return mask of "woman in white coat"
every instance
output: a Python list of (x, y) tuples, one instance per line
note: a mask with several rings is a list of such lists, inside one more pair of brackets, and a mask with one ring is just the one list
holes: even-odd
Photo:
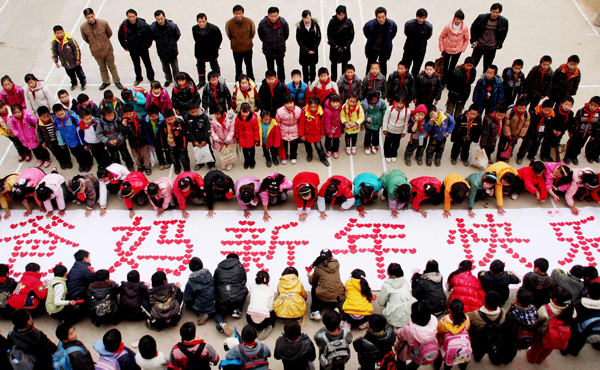
[(403, 277), (404, 273), (399, 263), (391, 263), (387, 269), (388, 277), (383, 284), (378, 299), (379, 305), (384, 306), (383, 314), (387, 319), (389, 324), (396, 329), (403, 327), (408, 323), (411, 313), (411, 305), (417, 301), (412, 295), (410, 291), (410, 283)]

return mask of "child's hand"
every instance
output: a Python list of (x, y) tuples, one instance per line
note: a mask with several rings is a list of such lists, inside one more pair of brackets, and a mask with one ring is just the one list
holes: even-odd
[(445, 218), (449, 218), (451, 214), (450, 213), (449, 211), (444, 211), (443, 216)]

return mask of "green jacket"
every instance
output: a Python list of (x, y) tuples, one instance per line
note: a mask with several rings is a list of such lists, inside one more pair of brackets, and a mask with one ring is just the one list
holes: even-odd
[(65, 300), (67, 292), (67, 288), (66, 283), (67, 279), (63, 277), (55, 277), (50, 280), (48, 292), (45, 305), (48, 314), (54, 314), (59, 312), (63, 310), (65, 306), (56, 306), (54, 303), (54, 287), (57, 283), (63, 285), (64, 289), (63, 297), (60, 299)]
[(483, 174), (487, 171), (485, 171), (474, 173), (466, 177), (465, 179), (468, 183), (470, 187), (468, 198), (468, 207), (473, 208), (475, 201), (477, 191), (483, 189), (483, 184), (482, 180)]
[(412, 186), (404, 173), (397, 169), (392, 169), (394, 170), (389, 170), (385, 172), (380, 176), (379, 181), (383, 184), (383, 188), (388, 192), (388, 196), (392, 197), (396, 192), (397, 188), (403, 185), (408, 185), (412, 193)]
[[(363, 124), (367, 129), (374, 130), (379, 130), (383, 124), (383, 120), (385, 113), (387, 109), (387, 103), (381, 98), (378, 103), (376, 103), (374, 107), (364, 99), (362, 105), (365, 111), (365, 119)], [(368, 122), (369, 117), (371, 122)]]

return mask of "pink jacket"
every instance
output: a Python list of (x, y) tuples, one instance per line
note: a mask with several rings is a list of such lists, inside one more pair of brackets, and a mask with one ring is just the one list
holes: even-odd
[(401, 328), (397, 332), (397, 340), (395, 346), (395, 350), (398, 357), (401, 361), (405, 361), (412, 360), (409, 351), (415, 343), (424, 344), (436, 341), (438, 320), (432, 314), (429, 323), (425, 326), (416, 325), (411, 319), (406, 326)]
[(17, 180), (18, 184), (20, 180), (24, 179), (28, 180), (27, 181), (26, 187), (36, 187), (46, 175), (44, 171), (40, 169), (35, 167), (31, 167), (26, 169), (21, 172)]
[(285, 141), (292, 141), (299, 138), (299, 120), (301, 116), (302, 112), (300, 107), (295, 106), (293, 111), (289, 111), (285, 106), (278, 109), (275, 118), (279, 126), (281, 135), (281, 139)]
[[(545, 171), (545, 180), (546, 190), (549, 191), (552, 189), (553, 181), (553, 175), (557, 167), (562, 166), (567, 166), (565, 163), (561, 162), (549, 162), (545, 163), (545, 165), (546, 170)], [(560, 191), (565, 192), (566, 192), (570, 185), (569, 183), (559, 186)]]
[[(254, 184), (254, 194), (258, 193), (261, 185), (261, 181), (257, 177), (253, 176), (244, 176), (240, 178), (235, 182), (235, 192), (238, 203), (243, 211), (247, 211), (249, 209), (248, 205), (244, 204), (241, 199), (240, 192), (240, 188), (245, 185)], [(253, 200), (251, 203), (252, 206), (256, 206), (258, 203), (257, 201), (255, 204)]]
[(10, 107), (14, 104), (19, 104), (22, 108), (26, 108), (26, 103), (24, 91), (19, 85), (13, 84), (14, 86), (13, 91), (9, 92), (4, 89), (0, 90), (0, 100)]
[(31, 150), (37, 148), (40, 144), (37, 137), (37, 123), (38, 119), (32, 114), (32, 112), (26, 109), (23, 109), (23, 120), (21, 121), (17, 119), (14, 115), (11, 117), (10, 126), (11, 130), (24, 146)]
[(342, 108), (341, 103), (337, 110), (331, 107), (329, 99), (324, 103), (324, 114), (323, 114), (325, 134), (329, 137), (336, 138), (340, 138), (342, 134), (343, 129), (341, 123), (341, 112)]
[[(168, 209), (173, 196), (173, 180), (168, 177), (162, 177), (154, 181), (155, 184), (158, 185), (160, 193), (158, 198), (163, 199), (162, 208), (164, 209)], [(155, 205), (151, 200), (150, 202), (153, 207), (158, 213), (159, 207)], [(147, 185), (146, 187), (146, 194), (147, 192)]]
[(159, 101), (152, 93), (152, 91), (148, 92), (146, 98), (146, 109), (151, 105), (155, 105), (159, 107), (161, 113), (164, 113), (165, 109), (172, 109), (173, 107), (172, 102), (166, 89), (162, 88)]
[(469, 30), (464, 19), (461, 25), (460, 31), (457, 33), (454, 29), (454, 17), (443, 29), (439, 37), (439, 48), (441, 52), (445, 52), (449, 54), (456, 54), (464, 52), (469, 44)]
[[(279, 192), (291, 190), (293, 189), (293, 182), (286, 177), (282, 183), (279, 187)], [(261, 201), (263, 205), (269, 203), (269, 195), (268, 190), (266, 190), (260, 193)], [(276, 178), (278, 174), (279, 173), (275, 172), (267, 176), (263, 180)]]
[(218, 141), (223, 141), (230, 144), (234, 143), (235, 127), (233, 120), (226, 116), (222, 124), (213, 116), (210, 124), (211, 126), (211, 132), (210, 134), (213, 140), (212, 148), (216, 151), (221, 151), (223, 146)]
[(590, 168), (574, 168), (573, 171), (573, 176), (571, 184), (565, 194), (565, 198), (569, 206), (572, 207), (574, 206), (574, 200), (573, 198), (578, 191), (579, 187), (583, 186), (581, 182), (581, 178), (583, 173), (589, 172), (593, 174), (595, 172)]
[(63, 193), (62, 184), (66, 182), (62, 175), (56, 173), (52, 173), (47, 175), (38, 183), (38, 188), (40, 183), (44, 183), (46, 187), (50, 188), (52, 191), (52, 195), (47, 200), (43, 202), (46, 212), (52, 212), (53, 210), (52, 199), (55, 199), (59, 211), (65, 210), (65, 194)]

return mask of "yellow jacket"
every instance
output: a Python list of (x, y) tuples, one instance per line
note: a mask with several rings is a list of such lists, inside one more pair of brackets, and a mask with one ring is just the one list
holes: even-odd
[(463, 331), (468, 331), (470, 327), (470, 320), (468, 315), (461, 325), (454, 325), (454, 324), (449, 314), (438, 321), (438, 327), (437, 325), (438, 335), (438, 339), (439, 343), (444, 343), (444, 337), (449, 333), (454, 335), (458, 334)]
[(10, 128), (10, 121), (12, 116), (9, 108), (8, 110), (7, 108), (8, 114), (6, 118), (6, 124), (2, 118), (0, 118), (0, 135), (8, 137), (13, 137), (15, 136), (11, 129)]
[(361, 292), (360, 279), (352, 278), (346, 282), (345, 286), (346, 290), (346, 299), (342, 307), (344, 312), (345, 313), (357, 315), (371, 315), (373, 308), (373, 304), (364, 297)]
[(4, 211), (8, 211), (9, 209), (9, 202), (10, 198), (6, 196), (8, 195), (6, 194), (10, 195), (12, 191), (12, 189), (17, 180), (20, 174), (16, 173), (15, 174), (11, 174), (6, 177), (4, 182), (4, 186), (6, 190), (6, 192), (0, 195), (0, 206)]
[[(271, 119), (270, 125), (267, 131), (267, 144), (269, 141), (269, 135), (271, 134), (272, 130), (276, 128), (278, 125), (277, 121), (275, 119)], [(263, 119), (259, 118), (258, 126), (259, 132), (260, 144), (261, 148), (265, 143), (263, 143), (263, 133), (262, 120)], [(278, 147), (279, 147), (281, 143), (281, 139), (279, 131), (279, 129), (278, 128), (276, 134), (275, 132), (275, 136), (273, 139), (273, 146)]]
[(307, 294), (302, 283), (296, 275), (292, 274), (288, 274), (281, 277), (278, 286), (279, 295), (274, 303), (274, 310), (278, 317), (289, 319), (303, 317), (306, 312), (306, 304)]
[[(350, 108), (347, 103), (343, 105), (342, 110), (340, 116), (341, 120), (344, 130), (347, 134), (355, 134), (360, 132), (362, 123), (364, 122), (365, 115), (364, 114), (364, 110), (361, 104), (357, 103), (355, 111), (351, 113)], [(352, 127), (347, 127), (347, 125), (352, 125)], [(353, 125), (356, 123), (356, 126)]]
[(449, 174), (445, 179), (443, 183), (445, 190), (444, 207), (444, 211), (450, 211), (452, 202), (450, 196), (450, 192), (452, 185), (458, 182), (462, 182), (466, 184), (470, 188), (469, 184), (466, 181), (463, 177), (457, 174)]
[(495, 186), (495, 191), (497, 202), (497, 207), (503, 207), (503, 188), (501, 180), (503, 176), (507, 173), (512, 173), (518, 177), (518, 172), (513, 168), (505, 162), (499, 161), (489, 166), (486, 171), (490, 173), (495, 173), (498, 180)]

